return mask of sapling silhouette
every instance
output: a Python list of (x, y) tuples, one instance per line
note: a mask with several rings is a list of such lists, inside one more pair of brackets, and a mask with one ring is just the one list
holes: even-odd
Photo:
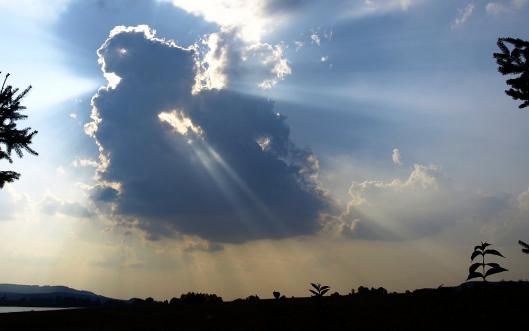
[[(515, 38), (499, 38), (497, 44), (501, 51), (501, 53), (494, 53), (493, 55), (498, 65), (498, 71), (504, 75), (520, 75), (517, 77), (506, 80), (506, 84), (510, 85), (510, 89), (506, 90), (506, 94), (510, 96), (515, 100), (521, 100), (523, 103), (518, 106), (521, 109), (529, 106), (529, 65), (528, 61), (529, 57), (529, 42)], [(510, 48), (504, 44), (507, 43), (512, 47)]]
[[(502, 267), (497, 263), (486, 263), (485, 258), (486, 255), (494, 255), (499, 256), (505, 258), (500, 252), (494, 249), (488, 249), (486, 248), (492, 245), (486, 242), (481, 242), (481, 245), (474, 246), (474, 250), (471, 256), (471, 261), (480, 256), (482, 257), (482, 261), (471, 264), (469, 268), (469, 274), (467, 280), (475, 278), (482, 278), (484, 282), (488, 276), (509, 270)], [(480, 267), (483, 268), (481, 272), (477, 271)]]
[(316, 297), (323, 297), (330, 289), (330, 287), (328, 286), (322, 286), (321, 284), (317, 283), (311, 283), (311, 287), (312, 285), (313, 289), (309, 289), (309, 291)]
[[(38, 132), (30, 129), (32, 128), (16, 129), (16, 122), (28, 117), (20, 112), (27, 108), (20, 104), (21, 101), (31, 89), (31, 85), (18, 94), (19, 88), (14, 88), (10, 85), (6, 86), (6, 82), (10, 74), (6, 74), (5, 78), (0, 89), (0, 160), (6, 159), (11, 163), (13, 162), (11, 155), (13, 150), (19, 157), (23, 157), (23, 150), (37, 156), (39, 154), (28, 146), (32, 141), (33, 136)], [(0, 171), (0, 188), (3, 188), (4, 184), (19, 179), (20, 174), (13, 171)], [(3, 151), (2, 145), (5, 146)]]
[(529, 244), (526, 243), (521, 240), (520, 239), (518, 243), (522, 246), (522, 252), (526, 254), (529, 254)]
[(275, 292), (274, 290), (273, 295), (275, 299), (279, 299), (281, 295), (280, 292), (276, 291)]

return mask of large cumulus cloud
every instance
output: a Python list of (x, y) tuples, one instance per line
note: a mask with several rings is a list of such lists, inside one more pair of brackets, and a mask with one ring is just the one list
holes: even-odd
[(273, 101), (223, 90), (193, 90), (199, 68), (196, 48), (181, 48), (173, 42), (157, 38), (147, 26), (115, 28), (98, 52), (103, 71), (111, 84), (100, 89), (92, 101), (93, 107), (92, 120), (84, 129), (95, 139), (100, 151), (100, 160), (92, 197), (107, 213), (127, 219), (136, 224), (154, 238), (183, 234), (194, 235), (217, 242), (239, 242), (262, 238), (280, 238), (313, 233), (318, 230), (318, 217), (328, 204), (317, 180), (318, 161), (310, 151), (298, 148), (289, 140), (289, 130), (284, 117), (273, 110)]

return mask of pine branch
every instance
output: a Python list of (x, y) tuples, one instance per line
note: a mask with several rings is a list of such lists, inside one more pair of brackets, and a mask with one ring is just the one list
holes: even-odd
[[(20, 93), (18, 88), (14, 88), (10, 85), (5, 85), (9, 76), (7, 73), (0, 89), (0, 160), (6, 159), (11, 163), (13, 162), (12, 155), (13, 150), (18, 157), (23, 157), (24, 152), (34, 155), (39, 155), (36, 151), (29, 146), (32, 142), (33, 137), (38, 133), (29, 127), (21, 129), (17, 129), (17, 121), (26, 119), (28, 117), (21, 112), (27, 108), (21, 105), (22, 100), (33, 87), (29, 86)], [(20, 174), (12, 171), (2, 171), (0, 174), (0, 189), (7, 183), (19, 179)]]
[[(501, 52), (502, 53), (494, 53), (493, 56), (495, 58), (498, 65), (498, 71), (503, 75), (514, 75), (518, 77), (506, 80), (506, 82), (511, 88), (505, 91), (507, 95), (511, 96), (515, 100), (519, 100), (523, 102), (518, 106), (521, 109), (529, 106), (529, 64), (527, 60), (529, 59), (529, 42), (516, 38), (499, 38), (497, 44)], [(505, 44), (510, 44), (510, 47)]]
[(19, 179), (20, 178), (20, 174), (12, 171), (0, 171), (0, 189), (3, 188), (5, 183), (9, 183), (14, 182), (14, 181)]

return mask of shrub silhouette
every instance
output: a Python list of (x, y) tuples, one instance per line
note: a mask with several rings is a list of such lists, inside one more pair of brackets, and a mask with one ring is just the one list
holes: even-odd
[[(474, 250), (471, 256), (471, 262), (477, 257), (482, 256), (482, 261), (480, 262), (472, 263), (469, 269), (469, 274), (467, 280), (475, 278), (482, 278), (484, 282), (488, 276), (509, 270), (502, 267), (497, 263), (486, 263), (485, 258), (486, 255), (495, 255), (505, 258), (499, 251), (492, 249), (486, 248), (492, 245), (486, 242), (482, 242), (481, 245), (474, 246)], [(481, 272), (477, 271), (480, 267), (483, 268)]]
[(273, 294), (274, 298), (277, 300), (282, 300), (286, 299), (285, 295), (280, 295), (282, 294), (278, 291), (274, 291)]
[(309, 289), (309, 290), (313, 295), (315, 297), (323, 297), (330, 289), (330, 287), (328, 286), (322, 286), (321, 284), (317, 283), (311, 283), (311, 287), (312, 285), (313, 289)]
[(359, 286), (357, 290), (357, 293), (360, 295), (368, 295), (370, 292), (369, 288), (363, 286)]
[(260, 301), (260, 299), (258, 295), (252, 295), (248, 296), (245, 300), (246, 302), (251, 303), (255, 303)]
[(182, 303), (189, 304), (193, 304), (214, 303), (221, 303), (223, 302), (222, 298), (218, 296), (215, 294), (199, 293), (189, 292), (190, 293), (182, 294), (179, 301)]
[(335, 298), (341, 297), (340, 293), (336, 291), (329, 296)]
[(522, 246), (522, 252), (526, 254), (529, 254), (529, 244), (526, 243), (521, 240), (520, 239), (518, 243)]
[[(10, 85), (5, 86), (7, 79), (11, 75), (7, 73), (0, 89), (0, 160), (7, 159), (11, 164), (13, 161), (11, 155), (14, 150), (18, 157), (23, 157), (23, 150), (34, 155), (38, 155), (38, 153), (29, 147), (30, 146), (33, 136), (38, 133), (30, 128), (16, 129), (16, 122), (27, 118), (27, 116), (19, 113), (27, 108), (20, 104), (21, 101), (31, 89), (31, 85), (18, 94), (19, 88), (14, 88)], [(3, 188), (4, 184), (17, 180), (21, 177), (19, 173), (12, 171), (0, 171), (0, 188)], [(5, 150), (2, 150), (1, 144), (5, 146)]]
[[(517, 77), (509, 79), (505, 82), (512, 87), (504, 92), (510, 96), (515, 100), (521, 100), (522, 104), (518, 106), (521, 109), (529, 106), (529, 65), (528, 61), (529, 57), (529, 42), (515, 38), (499, 38), (497, 44), (501, 51), (501, 53), (494, 53), (493, 55), (498, 65), (498, 71), (503, 75), (520, 75)], [(510, 44), (512, 48), (512, 52), (505, 44), (506, 43)]]

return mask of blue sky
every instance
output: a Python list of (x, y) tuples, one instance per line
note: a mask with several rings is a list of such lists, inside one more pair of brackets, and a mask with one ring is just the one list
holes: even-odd
[[(1, 281), (20, 283), (62, 283), (120, 297), (147, 296), (167, 297), (189, 290), (213, 291), (228, 297), (245, 296), (257, 292), (266, 297), (277, 287), (301, 296), (308, 281), (329, 282), (334, 289), (346, 291), (360, 285), (377, 285), (396, 290), (461, 282), (466, 276), (467, 253), (480, 239), (493, 242), (508, 255), (509, 279), (525, 278), (529, 270), (516, 244), (520, 234), (529, 233), (529, 163), (527, 115), (504, 92), (506, 85), (492, 57), (498, 37), (511, 36), (529, 40), (529, 0), (442, 1), (432, 0), (239, 1), (235, 0), (174, 1), (148, 0), (126, 1), (0, 1), (2, 31), (7, 31), (0, 54), (0, 71), (11, 73), (10, 84), (35, 87), (25, 100), (29, 116), (27, 124), (40, 131), (33, 144), (40, 156), (29, 156), (1, 166), (21, 171), (22, 179), (0, 191), (1, 262), (11, 267), (0, 272)], [(416, 271), (412, 274), (394, 275), (400, 264)], [(137, 289), (137, 281), (156, 284), (147, 289)]]

